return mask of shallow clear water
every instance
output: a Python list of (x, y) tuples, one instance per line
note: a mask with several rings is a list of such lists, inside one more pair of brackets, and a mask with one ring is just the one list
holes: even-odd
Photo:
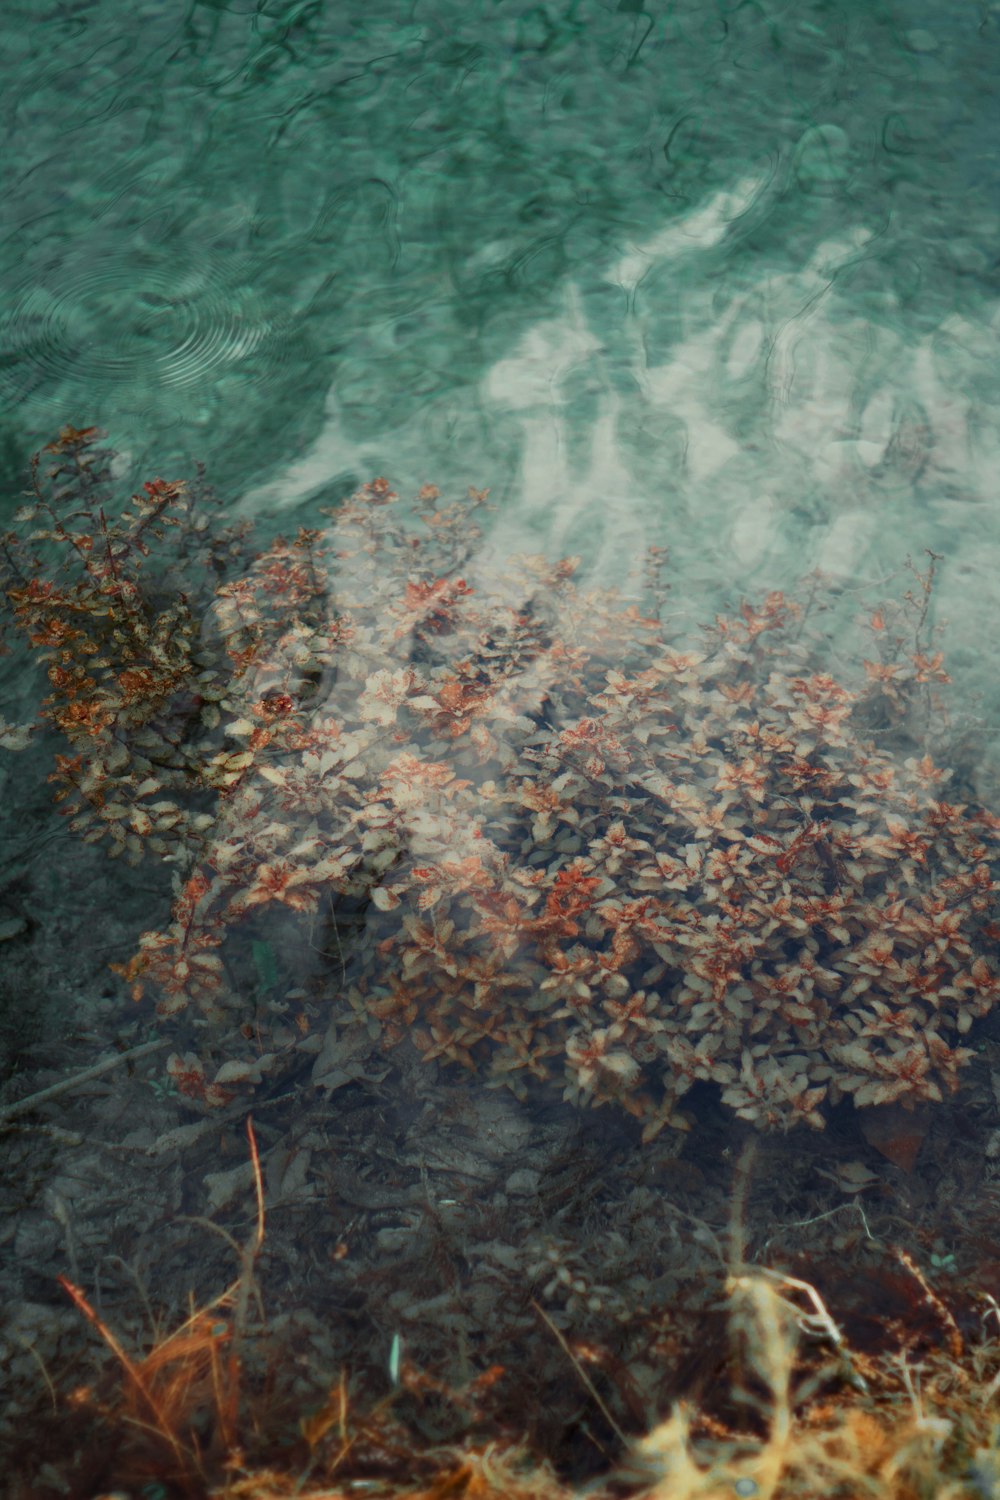
[(580, 531), (605, 571), (661, 530), (692, 592), (788, 580), (810, 566), (873, 577), (929, 545), (947, 556), (938, 608), (957, 620), (952, 640), (972, 651), (998, 598), (996, 558), (1000, 7), (988, 4), (659, 1), (359, 5), (352, 0), (119, 5), (112, 0), (5, 6), (0, 47), (6, 164), (0, 251), (0, 389), (7, 446), (24, 453), (66, 421), (101, 424), (131, 461), (130, 475), (179, 471), (198, 456), (236, 504), (280, 514), (384, 472), (407, 493), (421, 483), (490, 485), (510, 526), (578, 547)]
[(6, 164), (0, 249), (0, 399), (8, 470), (65, 422), (101, 424), (122, 454), (123, 482), (186, 471), (201, 458), (232, 505), (281, 526), (380, 472), (407, 494), (423, 483), (488, 486), (502, 504), (499, 543), (581, 551), (602, 576), (618, 576), (648, 541), (666, 542), (692, 613), (707, 612), (722, 595), (789, 584), (816, 565), (844, 583), (876, 581), (928, 546), (944, 555), (936, 611), (949, 620), (950, 665), (995, 715), (994, 671), (982, 646), (1000, 602), (997, 510), (1000, 290), (1000, 6), (980, 0), (954, 5), (703, 0), (383, 5), (196, 0), (123, 9), (111, 0), (5, 6), (0, 47)]
[[(523, 548), (584, 554), (586, 572), (617, 580), (655, 543), (669, 546), (678, 611), (697, 623), (727, 602), (825, 571), (847, 619), (861, 601), (900, 596), (926, 548), (942, 555), (934, 607), (958, 693), (955, 725), (996, 724), (1000, 697), (993, 646), (1000, 610), (1000, 2), (991, 0), (382, 0), (30, 0), (0, 7), (0, 105), (4, 143), (0, 229), (0, 519), (14, 511), (25, 458), (66, 424), (101, 426), (120, 455), (122, 491), (156, 475), (179, 479), (200, 459), (234, 511), (289, 531), (378, 474), (408, 496), (429, 481), (460, 497), (471, 483), (499, 501), (492, 533), (467, 573), (489, 577), (493, 558)], [(32, 898), (47, 909), (9, 986), (18, 1017), (46, 978), (79, 963), (87, 992), (66, 1002), (66, 1031), (116, 1032), (126, 1005), (91, 977), (135, 953), (135, 927), (166, 922), (166, 872), (119, 910), (112, 876), (82, 880), (41, 849), (69, 836), (48, 804), (47, 761), (22, 803), (13, 756), (0, 763), (0, 823), (12, 831), (5, 870), (34, 859)], [(1000, 755), (988, 735), (979, 791), (996, 807)], [(43, 831), (23, 814), (45, 801)]]

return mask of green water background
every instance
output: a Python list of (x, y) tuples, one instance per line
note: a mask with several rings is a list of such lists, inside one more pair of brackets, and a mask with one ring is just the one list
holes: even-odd
[(52, 1), (6, 5), (0, 17), (0, 102), (6, 143), (0, 228), (0, 425), (11, 506), (22, 459), (65, 422), (101, 425), (120, 451), (123, 491), (154, 473), (175, 478), (201, 458), (231, 506), (286, 529), (377, 473), (410, 494), (421, 484), (489, 486), (501, 507), (492, 546), (581, 551), (601, 577), (618, 577), (649, 541), (669, 543), (678, 585), (694, 614), (740, 593), (787, 585), (817, 565), (845, 588), (874, 583), (928, 546), (944, 555), (936, 611), (950, 620), (950, 665), (995, 720), (995, 639), (999, 600), (1000, 6), (987, 0), (615, 0), (358, 2), (353, 0)]

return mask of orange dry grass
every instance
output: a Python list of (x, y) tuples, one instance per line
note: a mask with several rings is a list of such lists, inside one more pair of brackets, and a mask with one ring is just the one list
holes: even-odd
[[(170, 1483), (170, 1493), (206, 1500), (344, 1500), (362, 1493), (391, 1500), (581, 1500), (731, 1500), (734, 1495), (766, 1500), (960, 1500), (994, 1495), (988, 1478), (967, 1479), (970, 1461), (989, 1477), (996, 1460), (989, 1416), (999, 1379), (1000, 1348), (984, 1343), (956, 1363), (954, 1348), (918, 1366), (897, 1359), (892, 1367), (855, 1359), (813, 1286), (795, 1278), (755, 1268), (738, 1268), (729, 1280), (730, 1321), (739, 1366), (752, 1375), (756, 1393), (740, 1392), (758, 1432), (729, 1432), (679, 1405), (637, 1443), (615, 1471), (581, 1491), (564, 1484), (515, 1444), (421, 1449), (391, 1413), (392, 1396), (367, 1413), (352, 1410), (344, 1373), (320, 1409), (301, 1421), (298, 1463), (254, 1468), (245, 1461), (241, 1445), (256, 1423), (241, 1393), (239, 1347), (252, 1267), (264, 1233), (260, 1173), (252, 1126), (248, 1126), (258, 1197), (258, 1224), (244, 1255), (241, 1277), (213, 1305), (197, 1311), (141, 1360), (133, 1360), (76, 1287), (63, 1283), (118, 1358), (126, 1379), (118, 1421), (138, 1429), (148, 1440), (141, 1464), (130, 1463), (129, 1477)], [(798, 1347), (803, 1337), (830, 1347), (833, 1358), (821, 1373), (799, 1378)], [(356, 1459), (379, 1453), (383, 1478), (371, 1479)], [(716, 1431), (711, 1443), (691, 1437), (695, 1424)], [(208, 1447), (194, 1436), (198, 1429), (214, 1434)]]
[(254, 1266), (264, 1240), (264, 1204), (259, 1152), (251, 1117), (246, 1124), (255, 1187), (257, 1214), (255, 1229), (245, 1247), (236, 1246), (241, 1262), (240, 1276), (223, 1294), (203, 1309), (196, 1310), (179, 1328), (162, 1340), (142, 1360), (133, 1360), (81, 1290), (64, 1277), (57, 1278), (77, 1307), (83, 1312), (119, 1361), (125, 1377), (120, 1420), (170, 1452), (170, 1477), (178, 1484), (207, 1483), (204, 1455), (194, 1436), (200, 1414), (211, 1412), (212, 1445), (218, 1454), (235, 1455), (239, 1445), (241, 1394), (241, 1347), (252, 1288)]

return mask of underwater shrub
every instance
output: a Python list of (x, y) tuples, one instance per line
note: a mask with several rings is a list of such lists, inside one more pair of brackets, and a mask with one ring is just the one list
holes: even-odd
[[(250, 553), (242, 528), (220, 527), (206, 493), (156, 479), (112, 520), (109, 458), (89, 431), (65, 430), (4, 548), (4, 587), (14, 622), (47, 666), (51, 689), (39, 716), (70, 742), (52, 777), (72, 831), (134, 862), (151, 853), (178, 866), (171, 922), (145, 934), (124, 973), (137, 997), (149, 989), (163, 1018), (194, 1008), (210, 1024), (239, 1013), (247, 987), (236, 937), (279, 915), (297, 926), (303, 951), (330, 953), (307, 990), (330, 1037), (366, 1037), (388, 1052), (400, 1043), (521, 1093), (532, 1079), (584, 1104), (612, 1102), (643, 1121), (645, 1135), (686, 1122), (677, 1106), (696, 1080), (718, 1084), (725, 1105), (759, 1126), (823, 1125), (822, 1106), (849, 1094), (858, 1106), (941, 1099), (971, 1054), (960, 1040), (1000, 997), (996, 962), (997, 816), (945, 797), (951, 773), (932, 758), (945, 668), (923, 635), (936, 558), (899, 605), (873, 610), (863, 622), (869, 655), (832, 673), (829, 643), (807, 637), (808, 611), (778, 592), (688, 636), (664, 612), (663, 554), (652, 548), (634, 595), (576, 585), (577, 559), (493, 558), (479, 520), (487, 492), (450, 506), (428, 485), (405, 515), (385, 480), (374, 480), (333, 513), (330, 525)], [(170, 1060), (178, 1086), (212, 1104), (229, 1098), (228, 1086), (258, 1078), (267, 1059), (227, 1058), (213, 1079), (191, 1053)], [(268, 991), (279, 1004), (301, 976), (269, 973)], [(31, 738), (27, 726), (0, 728), (11, 747)]]

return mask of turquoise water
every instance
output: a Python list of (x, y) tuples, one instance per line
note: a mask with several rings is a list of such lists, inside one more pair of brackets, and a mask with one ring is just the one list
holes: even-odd
[[(288, 532), (377, 474), (408, 496), (428, 481), (460, 496), (471, 483), (499, 502), (491, 534), (468, 576), (520, 548), (584, 554), (584, 573), (615, 581), (654, 543), (669, 546), (677, 611), (696, 623), (742, 594), (758, 596), (820, 567), (831, 582), (830, 634), (864, 602), (900, 596), (928, 547), (941, 556), (934, 609), (956, 685), (955, 730), (986, 726), (976, 791), (1000, 808), (1000, 694), (994, 645), (1000, 611), (1000, 2), (991, 0), (447, 0), (133, 0), (9, 0), (0, 10), (0, 476), (0, 520), (15, 510), (26, 457), (65, 425), (100, 425), (118, 454), (123, 496), (143, 479), (184, 477), (200, 459), (234, 512)], [(135, 953), (135, 931), (166, 922), (168, 869), (133, 885), (128, 906), (111, 876), (59, 856), (71, 839), (50, 805), (45, 766), (6, 756), (0, 770), (4, 898), (30, 866), (25, 902), (0, 909), (0, 1040), (35, 1009), (62, 1007), (70, 1044), (57, 1065), (82, 1068), (128, 1007), (106, 967)], [(79, 1275), (40, 1209), (17, 1245), (18, 1262), (90, 1281), (107, 1224), (86, 1204)], [(135, 1186), (136, 1238), (153, 1267), (190, 1255), (162, 1227), (182, 1198), (152, 1205)], [(35, 713), (38, 678), (15, 682), (19, 661), (0, 682), (12, 721)], [(195, 1176), (188, 1203), (225, 1208), (224, 1181)], [(653, 1217), (656, 1257), (681, 1241)], [(104, 1187), (124, 1246), (131, 1221)], [(96, 1140), (126, 1128), (97, 1115)]]
[(28, 451), (64, 421), (101, 424), (127, 457), (130, 473), (180, 471), (200, 457), (236, 505), (280, 513), (383, 472), (407, 491), (422, 482), (490, 485), (510, 520), (561, 542), (566, 531), (589, 530), (602, 564), (664, 520), (693, 585), (738, 580), (753, 585), (818, 564), (847, 573), (898, 566), (901, 546), (947, 550), (955, 606), (995, 607), (998, 327), (1000, 7), (971, 0), (951, 5), (695, 0), (494, 4), (156, 3), (77, 2), (5, 6), (0, 46), (6, 163), (0, 251), (0, 379), (7, 446)]
[(205, 463), (233, 507), (283, 526), (378, 472), (401, 488), (487, 486), (501, 502), (500, 543), (580, 550), (601, 575), (617, 576), (648, 540), (667, 542), (694, 613), (728, 592), (786, 585), (816, 565), (844, 583), (876, 581), (928, 546), (944, 554), (937, 610), (950, 620), (951, 661), (971, 693), (994, 693), (981, 646), (1000, 603), (997, 508), (1000, 290), (1000, 5), (985, 3), (657, 0), (357, 5), (354, 0), (120, 5), (108, 0), (3, 8), (0, 92), (6, 147), (0, 252), (0, 402), (8, 468), (66, 423), (102, 425), (121, 454), (123, 484)]

